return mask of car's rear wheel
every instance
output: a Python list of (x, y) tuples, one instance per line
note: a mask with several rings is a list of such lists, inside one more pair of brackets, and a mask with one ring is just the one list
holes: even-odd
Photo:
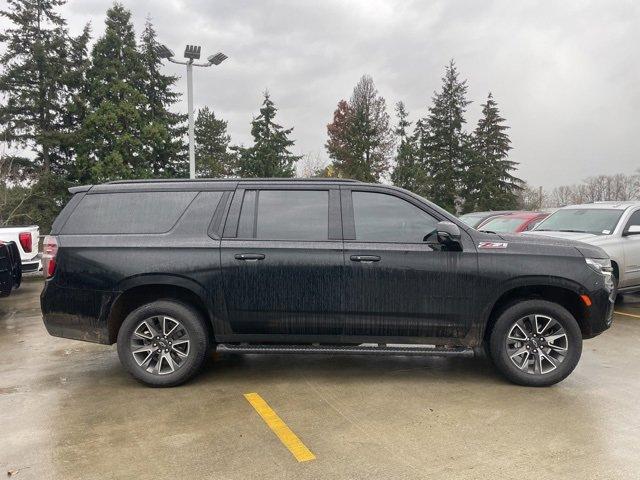
[(140, 307), (130, 313), (124, 321), (118, 333), (117, 346), (119, 358), (124, 367), (137, 379), (150, 386), (159, 387), (175, 386), (185, 382), (194, 376), (201, 368), (206, 358), (208, 347), (207, 329), (199, 312), (188, 305), (171, 300), (159, 300)]
[(561, 381), (571, 373), (580, 359), (582, 347), (582, 335), (578, 324), (574, 317), (561, 305), (542, 300), (527, 300), (515, 304), (506, 309), (498, 318), (491, 333), (490, 342), (490, 350), (493, 361), (499, 371), (514, 383), (527, 386), (548, 386)]

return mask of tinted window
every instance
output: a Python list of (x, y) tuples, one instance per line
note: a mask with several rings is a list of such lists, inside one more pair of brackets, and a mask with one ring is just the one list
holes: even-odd
[(411, 203), (391, 195), (369, 192), (353, 192), (352, 197), (353, 201), (356, 241), (374, 242), (422, 243), (424, 237), (436, 228), (437, 220)]
[(280, 190), (261, 190), (258, 195), (258, 206), (256, 228), (256, 238), (260, 239), (301, 240), (315, 240), (319, 241), (328, 239), (328, 191), (292, 190), (288, 191)]
[(238, 238), (252, 238), (254, 235), (255, 212), (257, 192), (254, 190), (245, 191), (241, 211), (238, 228)]
[(139, 234), (162, 233), (169, 231), (176, 223), (189, 204), (195, 197), (198, 192), (134, 192), (130, 193), (109, 193), (85, 195), (64, 226), (63, 234)]

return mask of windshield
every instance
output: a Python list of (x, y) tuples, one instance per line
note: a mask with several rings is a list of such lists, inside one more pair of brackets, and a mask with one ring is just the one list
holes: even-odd
[(467, 225), (473, 227), (478, 225), (486, 216), (484, 215), (465, 214), (465, 215), (460, 216), (459, 219)]
[(506, 217), (496, 217), (483, 224), (478, 230), (487, 231), (499, 233), (512, 233), (516, 231), (524, 221), (524, 220), (520, 218)]
[(612, 234), (624, 210), (612, 209), (562, 209), (557, 211), (539, 224), (534, 230), (537, 231), (555, 231), (589, 233), (599, 235), (607, 235)]

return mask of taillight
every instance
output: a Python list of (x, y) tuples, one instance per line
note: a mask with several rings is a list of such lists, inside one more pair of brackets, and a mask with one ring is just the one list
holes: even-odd
[(32, 252), (32, 237), (31, 232), (20, 232), (19, 235), (19, 241), (21, 245), (24, 252), (28, 253)]
[(43, 267), (43, 271), (45, 278), (49, 278), (53, 276), (55, 272), (56, 268), (56, 258), (58, 247), (57, 240), (55, 236), (45, 236), (43, 244), (43, 253), (42, 257)]

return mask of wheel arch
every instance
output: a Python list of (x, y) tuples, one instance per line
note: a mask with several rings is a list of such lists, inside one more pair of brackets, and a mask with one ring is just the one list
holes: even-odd
[(107, 319), (109, 344), (116, 343), (119, 329), (127, 315), (137, 308), (147, 303), (161, 299), (171, 299), (185, 303), (196, 309), (205, 319), (210, 339), (213, 340), (213, 313), (209, 299), (205, 289), (201, 285), (194, 281), (183, 277), (171, 275), (146, 275), (131, 278), (121, 283), (118, 288), (119, 293), (111, 305)]
[(613, 270), (613, 274), (616, 278), (619, 283), (620, 280), (620, 272), (619, 265), (617, 261), (613, 259), (611, 259), (611, 265)]
[(545, 279), (531, 279), (514, 282), (507, 286), (494, 298), (485, 314), (484, 330), (481, 337), (486, 342), (497, 319), (503, 311), (516, 302), (531, 299), (541, 299), (556, 303), (567, 309), (575, 317), (584, 338), (590, 335), (591, 329), (588, 319), (589, 314), (588, 308), (580, 297), (582, 290), (578, 284), (570, 280), (553, 277), (549, 277)]

